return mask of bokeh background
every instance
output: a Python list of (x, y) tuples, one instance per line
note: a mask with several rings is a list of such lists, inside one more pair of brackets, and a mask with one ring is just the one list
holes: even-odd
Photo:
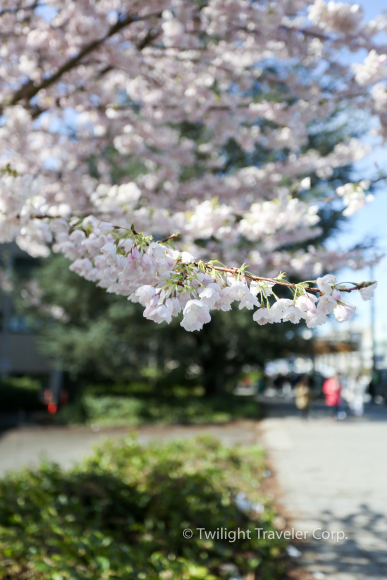
[[(383, 256), (376, 265), (355, 272), (345, 269), (337, 273), (339, 280), (357, 282), (373, 279), (379, 281), (375, 297), (370, 303), (353, 296), (358, 312), (343, 326), (332, 317), (324, 327), (314, 330), (287, 324), (258, 327), (247, 311), (217, 312), (201, 332), (185, 333), (177, 323), (159, 326), (143, 318), (142, 308), (95, 286), (68, 270), (69, 261), (60, 256), (34, 259), (12, 243), (0, 245), (0, 553), (0, 580), (129, 579), (201, 579), (267, 580), (284, 578), (348, 580), (387, 578), (387, 482), (385, 441), (387, 433), (387, 310), (384, 304), (384, 289), (387, 285), (387, 260)], [(327, 224), (334, 230), (326, 242), (327, 248), (349, 248), (359, 244), (382, 255), (387, 252), (387, 185), (383, 180), (374, 187), (375, 200), (353, 216)], [(258, 541), (254, 532), (257, 525), (270, 532), (291, 528), (345, 530), (346, 542), (339, 546), (331, 542)], [(348, 169), (353, 180), (371, 178), (376, 170), (385, 171), (387, 147), (377, 145), (371, 154)], [(197, 528), (250, 530), (254, 539), (229, 543), (197, 538)], [(339, 372), (343, 403), (333, 421), (324, 401), (324, 382)], [(296, 389), (306, 380), (311, 391), (307, 414), (301, 412)], [(368, 0), (363, 6), (367, 20), (386, 9), (382, 0)], [(344, 63), (361, 62), (365, 55), (342, 52), (336, 57)], [(187, 527), (195, 532), (191, 543), (181, 535)], [(49, 18), (50, 7), (41, 8)]]

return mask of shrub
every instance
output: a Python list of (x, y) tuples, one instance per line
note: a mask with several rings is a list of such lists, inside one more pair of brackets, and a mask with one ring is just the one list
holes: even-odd
[(205, 397), (186, 394), (181, 396), (161, 394), (139, 393), (132, 395), (116, 394), (112, 388), (112, 394), (100, 394), (87, 392), (79, 399), (60, 412), (58, 419), (60, 423), (91, 424), (97, 424), (101, 426), (135, 426), (143, 424), (162, 423), (174, 423), (195, 424), (211, 422), (216, 423), (244, 418), (258, 419), (260, 411), (258, 403), (251, 397), (239, 397), (228, 394), (215, 397)]
[(42, 380), (26, 376), (24, 377), (9, 377), (0, 381), (0, 410), (5, 413), (10, 412), (16, 412), (20, 410), (24, 410), (30, 412), (43, 409), (43, 405), (39, 400), (39, 392), (42, 387)]
[[(257, 539), (255, 527), (273, 530), (273, 511), (261, 494), (260, 485), (264, 464), (262, 450), (256, 447), (227, 449), (211, 438), (202, 437), (192, 441), (171, 442), (143, 448), (131, 437), (118, 446), (108, 442), (89, 459), (71, 471), (63, 471), (50, 463), (35, 471), (27, 470), (9, 475), (0, 482), (0, 578), (8, 580), (77, 580), (98, 579), (179, 580), (228, 578), (239, 574), (267, 580), (279, 578), (285, 569), (284, 541)], [(200, 527), (214, 532), (219, 528), (250, 530), (251, 539), (238, 538), (233, 542), (217, 539), (200, 539), (197, 531)], [(265, 502), (263, 513), (240, 511), (235, 503), (235, 496), (242, 491), (253, 501)], [(182, 533), (187, 527), (194, 531), (193, 539), (184, 539)]]

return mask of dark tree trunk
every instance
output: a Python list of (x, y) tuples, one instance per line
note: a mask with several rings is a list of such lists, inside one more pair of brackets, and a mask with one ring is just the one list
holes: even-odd
[(203, 379), (203, 384), (205, 391), (206, 396), (220, 395), (224, 393), (225, 383), (225, 376), (223, 370), (217, 365), (215, 366), (210, 363), (203, 365), (204, 372)]

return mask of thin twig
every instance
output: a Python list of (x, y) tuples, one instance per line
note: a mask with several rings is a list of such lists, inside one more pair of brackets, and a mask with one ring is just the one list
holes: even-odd
[[(306, 204), (323, 203), (327, 203), (343, 197), (343, 195), (334, 194), (336, 195), (326, 197), (324, 198), (316, 199), (305, 202)], [(375, 184), (379, 182), (380, 181), (387, 180), (387, 175), (380, 175), (382, 176), (376, 178), (372, 180), (363, 180), (371, 183), (369, 184)]]
[[(273, 285), (277, 285), (276, 284), (291, 288), (295, 288), (298, 284), (294, 283), (284, 282), (280, 280), (273, 278), (269, 278), (261, 277), (250, 274), (243, 272), (243, 275), (251, 281), (260, 281), (272, 283)], [(209, 263), (205, 263), (202, 261), (192, 264), (198, 268), (201, 263), (205, 269), (213, 270), (225, 273), (229, 273), (235, 276), (241, 271), (237, 268), (227, 268), (223, 267), (215, 266)], [(347, 292), (349, 293), (355, 290), (359, 290), (372, 284), (376, 282), (360, 282), (362, 283), (356, 284), (351, 288), (340, 288), (340, 292)], [(307, 290), (321, 295), (324, 294), (317, 288), (308, 287)]]
[(181, 235), (179, 234), (181, 233), (176, 232), (178, 233), (174, 233), (170, 235), (162, 240), (161, 239), (161, 243), (164, 243), (171, 239), (175, 238)]

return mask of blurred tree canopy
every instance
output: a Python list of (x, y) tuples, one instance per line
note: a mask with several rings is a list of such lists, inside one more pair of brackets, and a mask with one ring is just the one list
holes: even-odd
[(235, 380), (245, 365), (263, 366), (270, 359), (305, 350), (305, 341), (301, 339), (291, 323), (285, 323), (286, 329), (272, 325), (263, 327), (252, 323), (249, 311), (234, 309), (231, 313), (214, 312), (211, 323), (205, 326), (202, 332), (184, 333), (176, 319), (169, 325), (156, 325), (143, 317), (143, 310), (140, 305), (131, 303), (123, 297), (107, 293), (69, 270), (67, 260), (61, 256), (54, 256), (42, 261), (35, 271), (34, 278), (44, 290), (43, 306), (52, 305), (62, 313), (61, 320), (56, 320), (36, 309), (28, 308), (29, 316), (41, 321), (39, 343), (44, 353), (58, 361), (72, 376), (91, 381), (133, 381), (141, 378), (143, 369), (153, 368), (161, 386), (171, 384), (191, 384), (193, 379), (204, 386), (208, 394), (222, 391), (228, 380)]
[[(204, 385), (207, 394), (220, 393), (228, 382), (235, 381), (245, 365), (262, 366), (269, 360), (311, 350), (311, 343), (301, 339), (302, 324), (296, 326), (291, 324), (259, 326), (251, 320), (251, 313), (235, 309), (230, 313), (213, 311), (211, 323), (204, 326), (201, 332), (186, 333), (182, 331), (176, 318), (170, 325), (156, 325), (142, 316), (143, 309), (120, 296), (109, 294), (70, 271), (68, 261), (59, 255), (38, 261), (33, 275), (43, 292), (42, 302), (50, 307), (42, 316), (42, 308), (34, 313), (27, 307), (30, 316), (41, 319), (39, 344), (45, 353), (61, 363), (63, 369), (75, 377), (91, 381), (127, 381), (138, 380), (144, 368), (153, 369), (159, 385), (192, 383)], [(314, 148), (326, 156), (340, 142), (361, 132), (361, 126), (354, 127), (338, 112), (328, 121), (323, 122), (310, 137), (305, 150)], [(257, 165), (280, 153), (257, 147), (253, 153), (245, 153), (233, 138), (224, 150), (226, 172), (248, 165)], [(331, 178), (323, 179), (311, 174), (311, 189), (304, 192), (305, 200), (321, 196), (322, 192), (329, 194), (338, 186), (348, 181), (351, 170), (350, 165), (334, 169)], [(338, 230), (343, 214), (330, 205), (320, 211), (322, 233), (312, 244), (317, 247)], [(129, 177), (140, 171), (128, 156), (126, 164), (117, 165), (113, 149), (109, 146), (104, 155), (110, 164), (113, 180), (119, 181), (125, 175)], [(182, 135), (196, 131), (199, 140), (201, 128), (184, 125), (180, 126)], [(60, 321), (46, 314), (53, 311), (51, 307), (62, 309), (65, 315)], [(308, 241), (294, 246), (283, 246), (282, 251), (301, 249), (312, 243)], [(90, 174), (96, 174), (96, 159), (90, 159)], [(192, 167), (192, 176), (201, 169)], [(25, 312), (26, 305), (18, 305)]]

